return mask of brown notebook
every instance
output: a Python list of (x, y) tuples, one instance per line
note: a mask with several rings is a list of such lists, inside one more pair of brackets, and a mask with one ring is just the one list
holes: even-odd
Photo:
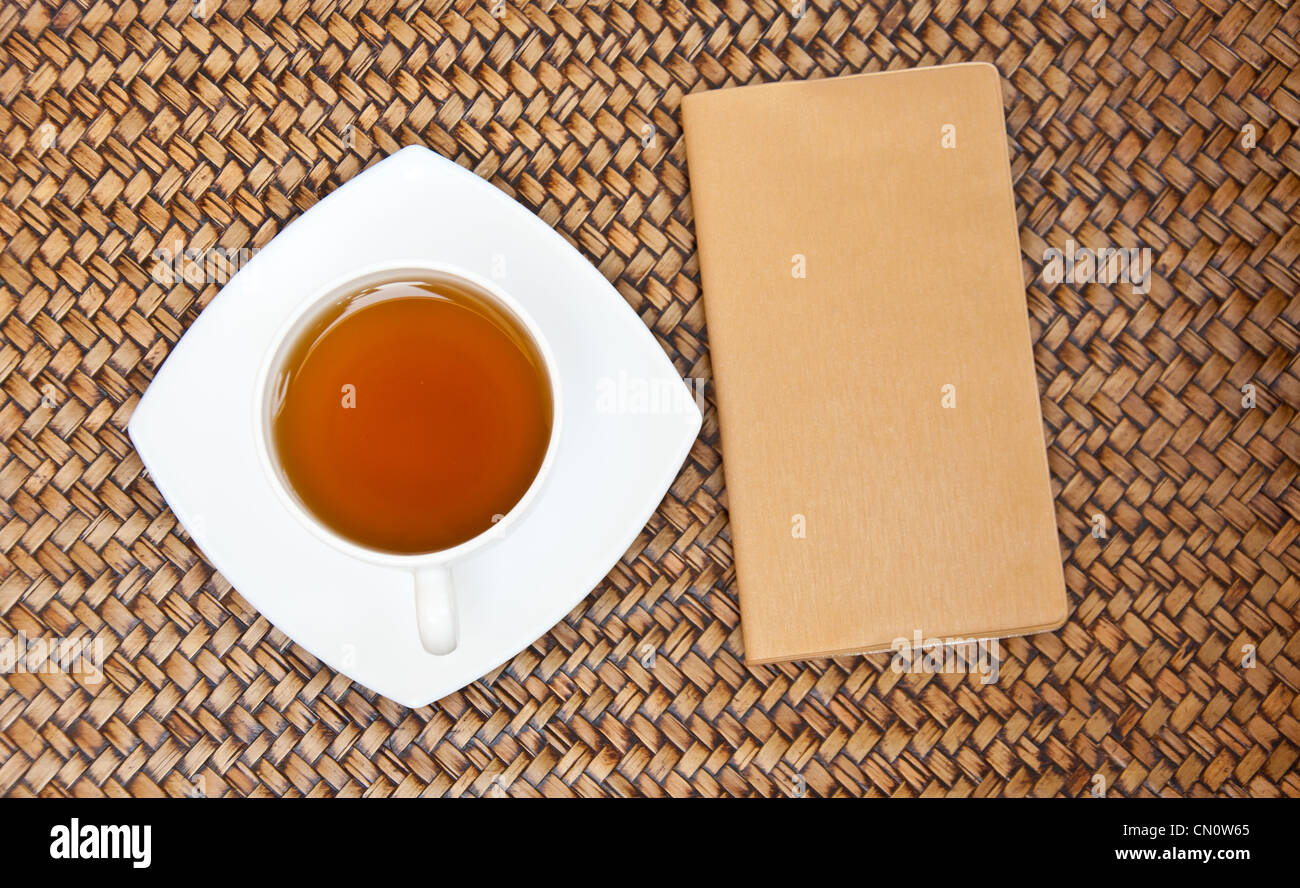
[(1066, 619), (1067, 604), (1034, 368), (998, 71), (982, 63), (692, 93), (684, 99), (683, 117), (712, 363), (715, 377), (746, 661), (758, 663), (889, 649), (899, 639), (987, 638), (1054, 629)]

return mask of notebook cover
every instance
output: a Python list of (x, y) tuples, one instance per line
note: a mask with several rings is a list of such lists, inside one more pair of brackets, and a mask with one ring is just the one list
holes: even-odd
[(899, 638), (986, 638), (1048, 630), (1064, 623), (1067, 604), (1032, 353), (998, 71), (989, 64), (963, 64), (802, 82), (786, 82), (691, 94), (683, 102), (683, 119), (732, 530), (746, 661), (759, 663), (889, 649)]

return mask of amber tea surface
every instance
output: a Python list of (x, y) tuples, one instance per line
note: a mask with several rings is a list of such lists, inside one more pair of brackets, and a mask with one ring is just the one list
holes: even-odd
[(308, 325), (290, 347), (277, 378), (271, 406), (274, 449), (281, 471), (304, 506), (323, 524), (354, 543), (383, 552), (411, 554), (444, 550), (479, 535), (523, 497), (541, 467), (549, 442), (552, 420), (551, 391), (544, 362), (532, 340), (514, 317), (496, 303), (455, 281), (395, 281), (364, 289), (332, 304)]

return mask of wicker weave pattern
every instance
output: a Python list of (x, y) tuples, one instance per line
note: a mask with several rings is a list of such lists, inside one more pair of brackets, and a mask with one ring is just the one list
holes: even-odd
[[(1272, 2), (1115, 4), (1097, 19), (1086, 2), (811, 3), (796, 21), (789, 4), (304, 2), (20, 3), (0, 6), (0, 238), (0, 636), (96, 636), (109, 654), (102, 684), (64, 675), (0, 674), (0, 793), (22, 795), (342, 794), (677, 795), (1088, 795), (1100, 773), (1110, 795), (1300, 795), (1300, 544), (1300, 370), (1300, 8)], [(612, 574), (561, 624), (503, 668), (433, 706), (411, 712), (337, 676), (270, 626), (205, 562), (146, 477), (124, 431), (134, 403), (181, 334), (220, 287), (161, 286), (150, 279), (149, 252), (160, 245), (260, 247), (318, 198), (405, 143), (423, 143), (489, 179), (576, 243), (635, 308), (686, 377), (710, 375), (678, 106), (683, 93), (709, 87), (963, 61), (992, 60), (1003, 72), (1030, 307), (1073, 618), (1060, 632), (1009, 641), (996, 685), (963, 675), (895, 675), (882, 655), (748, 669), (743, 664), (715, 412), (661, 509)], [(1098, 285), (1046, 287), (1037, 277), (1045, 247), (1079, 243), (1151, 247), (1157, 267), (1149, 296)], [(1108, 517), (1108, 538), (1091, 536), (1095, 513)], [(1257, 667), (1240, 667), (1245, 644), (1256, 645)]]

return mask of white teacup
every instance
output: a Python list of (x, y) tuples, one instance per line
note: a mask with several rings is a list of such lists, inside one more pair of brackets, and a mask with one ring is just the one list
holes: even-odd
[[(562, 414), (558, 367), (549, 345), (537, 325), (517, 301), (488, 280), (458, 268), (413, 259), (369, 267), (322, 287), (298, 309), (278, 331), (258, 373), (254, 399), (254, 432), (259, 461), (284, 507), (312, 534), (347, 555), (376, 565), (408, 570), (413, 574), (415, 615), (422, 646), (433, 655), (451, 654), (459, 642), (454, 567), (459, 560), (508, 534), (537, 497), (556, 458)], [(450, 548), (415, 554), (396, 554), (367, 548), (337, 534), (312, 515), (297, 495), (278, 462), (272, 440), (272, 416), (273, 390), (290, 349), (313, 319), (337, 299), (389, 281), (447, 279), (489, 300), (512, 317), (530, 338), (542, 360), (550, 388), (552, 413), (550, 437), (543, 461), (528, 489), (512, 509), (481, 534)]]

